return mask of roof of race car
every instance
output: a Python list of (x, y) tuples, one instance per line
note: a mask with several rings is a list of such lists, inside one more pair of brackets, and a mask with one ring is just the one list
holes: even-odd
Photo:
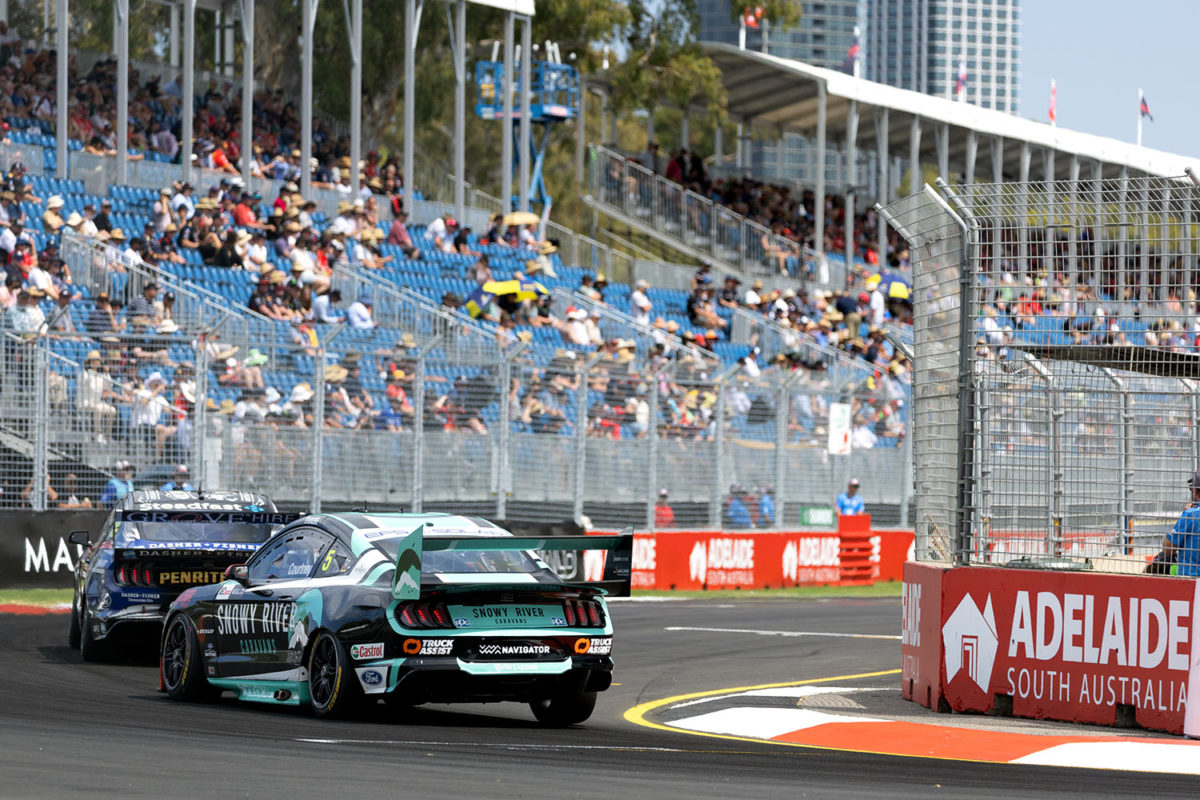
[(483, 518), (442, 513), (369, 513), (349, 512), (328, 515), (358, 530), (382, 529), (413, 530), (422, 525), (426, 525), (423, 535), (435, 537), (510, 536), (509, 532)]
[(194, 491), (146, 489), (132, 491), (124, 498), (120, 506), (121, 510), (140, 511), (242, 511), (259, 512), (276, 510), (273, 501), (265, 495), (244, 491), (206, 491), (199, 493)]

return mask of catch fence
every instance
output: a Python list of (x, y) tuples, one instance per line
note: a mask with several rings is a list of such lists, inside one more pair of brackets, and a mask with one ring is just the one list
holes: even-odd
[[(905, 404), (885, 395), (884, 388), (833, 384), (827, 373), (770, 369), (751, 379), (736, 365), (718, 373), (688, 355), (659, 359), (538, 348), (482, 335), (478, 328), (457, 324), (421, 334), (393, 331), (370, 336), (339, 326), (323, 326), (305, 343), (260, 335), (251, 343), (236, 346), (219, 331), (139, 332), (94, 336), (50, 327), (33, 334), (4, 333), (6, 354), (0, 374), (0, 463), (8, 506), (62, 508), (71, 496), (96, 506), (123, 462), (132, 462), (135, 486), (166, 484), (184, 465), (187, 483), (208, 488), (238, 488), (264, 492), (288, 507), (440, 509), (499, 518), (554, 522), (587, 517), (596, 526), (772, 528), (832, 521), (825, 510), (851, 476), (860, 478), (868, 507), (903, 507), (908, 499)], [(848, 456), (827, 455), (830, 404), (853, 404), (857, 448)], [(749, 519), (730, 514), (733, 495), (753, 513)], [(34, 475), (48, 475), (47, 488), (28, 487)], [(774, 514), (761, 513), (763, 495), (772, 496)], [(660, 518), (662, 504), (671, 507), (672, 521)]]
[(1187, 482), (1200, 464), (1200, 344), (1198, 188), (1189, 178), (1105, 178), (1098, 173), (1092, 180), (929, 188), (884, 208), (885, 217), (909, 240), (913, 264), (915, 374), (913, 384), (918, 557), (939, 561), (1130, 572), (1170, 568), (1170, 547), (1160, 567), (1165, 538), (1191, 500)]

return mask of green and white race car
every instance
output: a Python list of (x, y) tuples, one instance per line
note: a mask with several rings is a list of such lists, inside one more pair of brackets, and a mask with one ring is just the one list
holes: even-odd
[[(294, 521), (270, 539), (245, 564), (228, 568), (225, 582), (188, 589), (171, 606), (163, 628), (159, 688), (180, 701), (213, 698), (228, 689), (244, 700), (290, 705), (309, 704), (318, 716), (338, 716), (363, 703), (380, 699), (401, 706), (429, 703), (513, 701), (527, 703), (542, 724), (560, 726), (586, 721), (599, 693), (611, 685), (613, 629), (604, 594), (629, 594), (632, 536), (516, 537), (483, 519), (454, 515), (341, 513), (309, 516)], [(605, 551), (603, 582), (564, 584), (538, 553), (552, 550)]]

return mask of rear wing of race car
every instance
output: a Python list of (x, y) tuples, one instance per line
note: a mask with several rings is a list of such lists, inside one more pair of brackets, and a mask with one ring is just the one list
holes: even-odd
[(425, 538), (423, 524), (405, 537), (399, 544), (396, 567), (393, 579), (392, 594), (398, 600), (412, 600), (420, 597), (422, 555), (424, 551), (504, 551), (508, 550), (531, 551), (603, 551), (604, 558), (603, 578), (598, 581), (565, 581), (564, 585), (601, 589), (611, 596), (628, 597), (631, 593), (631, 566), (633, 543), (632, 533), (610, 536), (499, 537)]

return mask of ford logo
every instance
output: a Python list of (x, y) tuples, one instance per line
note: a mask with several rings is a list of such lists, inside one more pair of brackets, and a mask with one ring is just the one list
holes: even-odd
[(361, 677), (364, 684), (371, 686), (376, 686), (383, 682), (383, 676), (378, 670), (367, 670), (362, 673)]

